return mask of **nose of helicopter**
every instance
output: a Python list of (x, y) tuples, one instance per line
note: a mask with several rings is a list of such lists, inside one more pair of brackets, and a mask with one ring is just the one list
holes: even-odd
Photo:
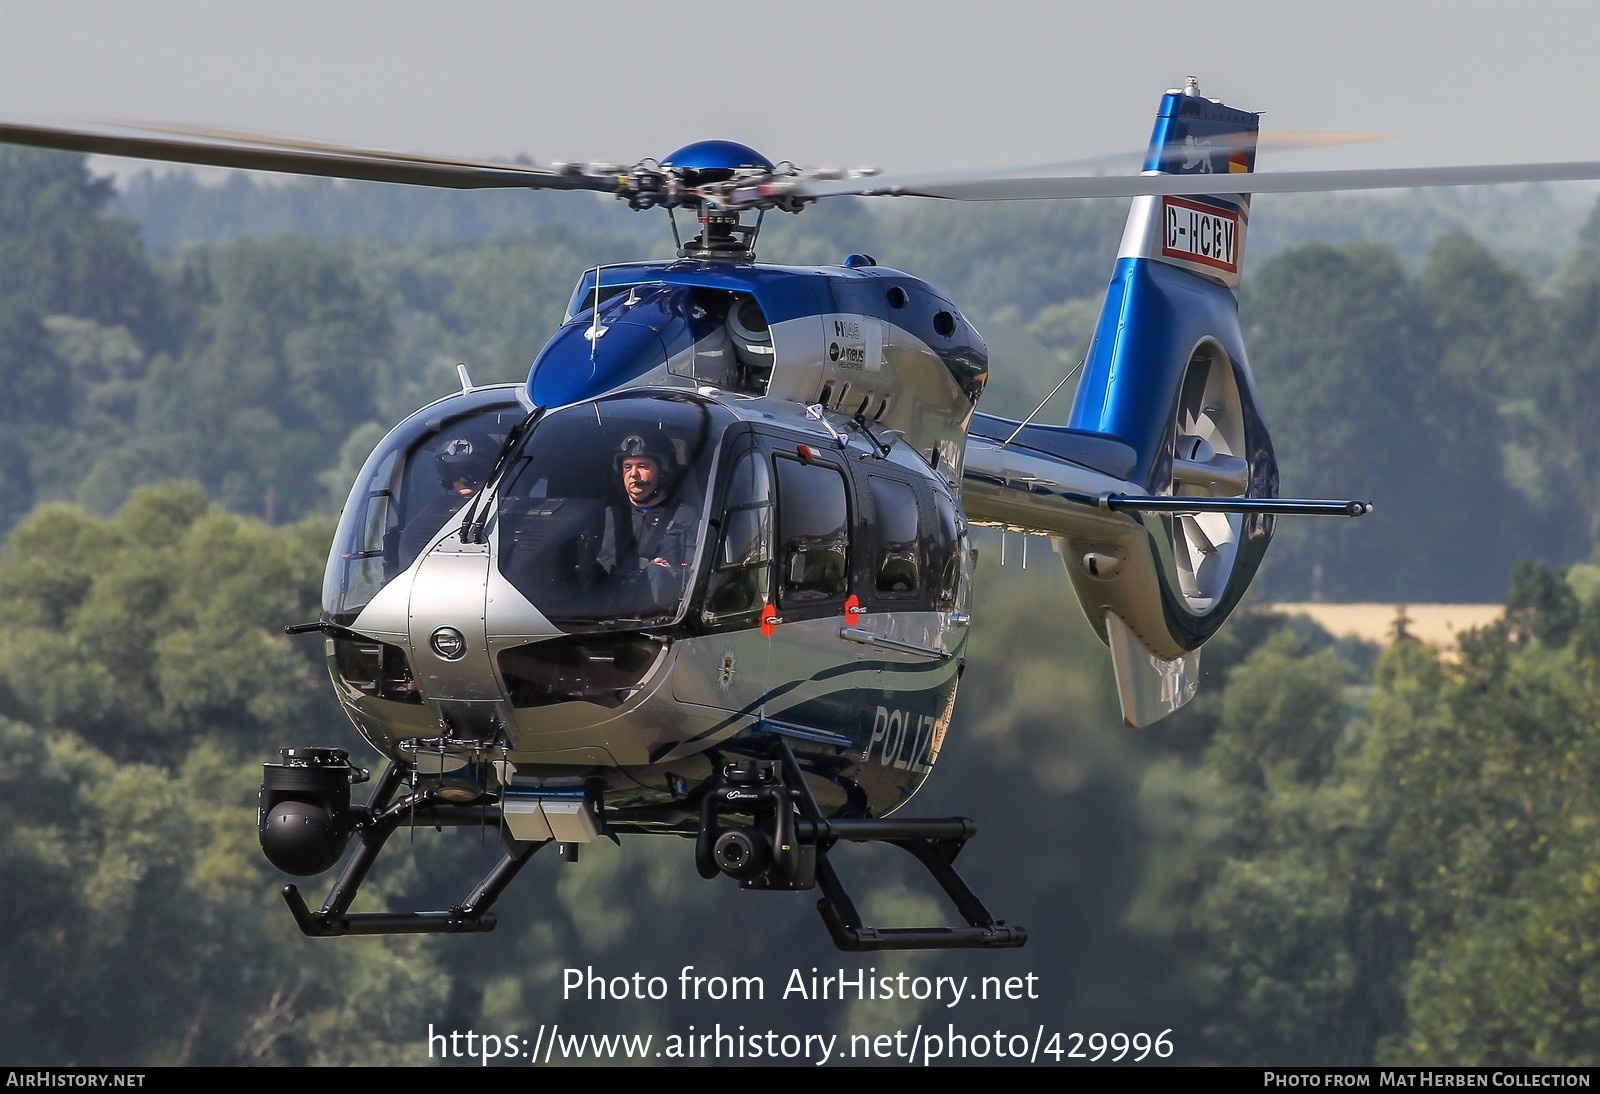
[(416, 680), (426, 695), (466, 702), (497, 702), (501, 697), (492, 672), (488, 670), (488, 647), (485, 614), (486, 585), (489, 569), (489, 553), (483, 546), (461, 545), (479, 548), (473, 551), (441, 549), (429, 553), (418, 561), (408, 603), (407, 631)]
[(412, 707), (404, 725), (376, 710), (367, 712), (373, 725), (384, 723), (386, 735), (396, 740), (413, 737), (494, 740), (509, 721), (510, 709), (493, 670), (486, 616), (487, 584), (492, 565), (488, 545), (461, 543), (453, 532), (417, 559), (408, 572), (388, 584), (366, 607), (354, 623), (357, 630), (404, 647), (414, 688), (423, 707)]
[[(509, 746), (511, 752), (569, 750), (572, 736), (619, 717), (620, 710), (661, 667), (665, 646), (633, 634), (573, 636), (553, 623), (502, 572), (496, 561), (497, 534), (483, 544), (462, 542), (452, 528), (418, 558), (406, 576), (391, 583), (361, 612), (356, 628), (403, 644), (430, 727), (424, 732), (413, 716), (386, 725), (391, 741), (437, 735), (463, 744), (495, 742)], [(370, 726), (385, 720), (375, 711), (369, 711)]]

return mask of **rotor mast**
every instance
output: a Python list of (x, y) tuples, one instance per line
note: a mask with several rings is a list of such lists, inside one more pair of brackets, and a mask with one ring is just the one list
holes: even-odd
[(701, 231), (686, 243), (678, 234), (676, 218), (668, 210), (678, 247), (678, 256), (683, 258), (720, 259), (741, 259), (745, 261), (755, 261), (755, 244), (764, 214), (759, 210), (753, 224), (743, 224), (739, 211), (719, 207), (715, 202), (701, 200), (698, 219)]

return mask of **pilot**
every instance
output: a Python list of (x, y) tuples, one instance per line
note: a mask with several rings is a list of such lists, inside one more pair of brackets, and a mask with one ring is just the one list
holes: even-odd
[(444, 434), (449, 437), (434, 453), (434, 467), (439, 483), (445, 490), (407, 522), (400, 543), (399, 560), (401, 569), (409, 566), (427, 547), (446, 521), (461, 509), (485, 484), (497, 457), (498, 447), (489, 435), (475, 430)]
[(700, 509), (676, 479), (677, 464), (670, 452), (632, 434), (623, 441), (615, 460), (627, 505), (608, 510), (597, 563), (614, 581), (625, 585), (637, 583), (641, 577), (656, 592), (675, 597), (694, 561)]

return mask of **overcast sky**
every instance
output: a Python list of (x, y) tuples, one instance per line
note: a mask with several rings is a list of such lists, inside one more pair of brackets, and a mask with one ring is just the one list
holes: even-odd
[(1591, 0), (1455, 0), (1449, 3), (1275, 0), (1040, 2), (1013, 0), (808, 0), (778, 4), (706, 0), (685, 3), (384, 0), (0, 0), (0, 119), (59, 123), (129, 120), (210, 124), (394, 150), (499, 158), (525, 153), (540, 161), (657, 159), (690, 140), (728, 137), (804, 166), (874, 166), (896, 171), (1032, 164), (1142, 149), (1161, 92), (1196, 74), (1204, 93), (1263, 114), (1266, 130), (1393, 132), (1395, 140), (1274, 157), (1284, 169), (1600, 158), (1596, 100), (1600, 7)]

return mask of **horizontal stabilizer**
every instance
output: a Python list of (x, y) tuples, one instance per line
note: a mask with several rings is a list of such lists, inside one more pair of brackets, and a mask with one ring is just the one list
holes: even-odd
[(1106, 611), (1105, 616), (1107, 642), (1112, 658), (1117, 691), (1125, 726), (1139, 728), (1163, 718), (1188, 702), (1196, 694), (1200, 653), (1198, 649), (1180, 657), (1165, 659), (1153, 655), (1114, 612)]
[(1301, 500), (1270, 498), (1219, 498), (1176, 496), (1140, 496), (1111, 493), (1102, 498), (1103, 507), (1113, 511), (1172, 513), (1258, 513), (1280, 515), (1320, 515), (1358, 517), (1369, 514), (1373, 508), (1370, 502), (1349, 500)]

